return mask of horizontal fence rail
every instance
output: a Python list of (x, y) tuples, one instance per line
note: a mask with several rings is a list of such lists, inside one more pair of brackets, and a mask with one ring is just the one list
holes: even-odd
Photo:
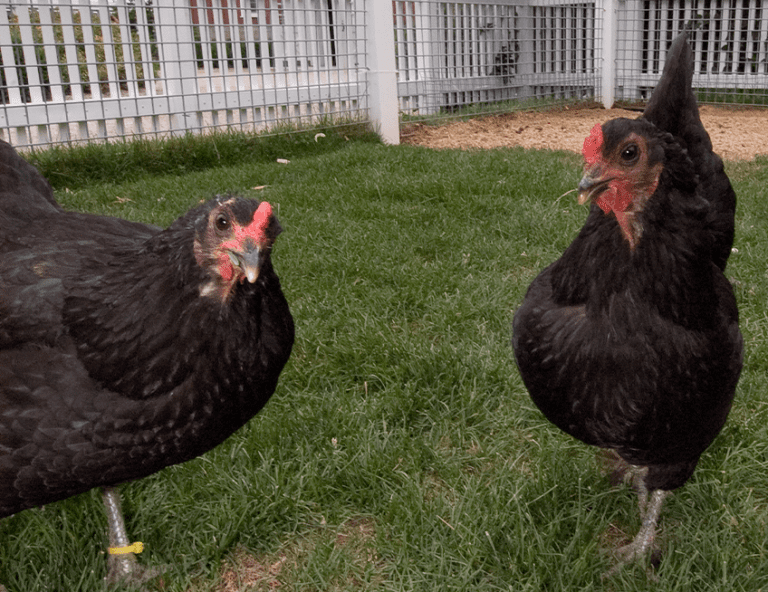
[(272, 132), (300, 126), (369, 120), (389, 142), (398, 142), (398, 114), (419, 119), (442, 113), (478, 113), (549, 105), (556, 101), (595, 100), (605, 104), (645, 102), (660, 78), (668, 45), (681, 30), (689, 30), (695, 58), (694, 85), (703, 103), (768, 105), (768, 7), (759, 0), (319, 0), (0, 0), (0, 65), (0, 137), (22, 148), (136, 137), (154, 137), (225, 130)]

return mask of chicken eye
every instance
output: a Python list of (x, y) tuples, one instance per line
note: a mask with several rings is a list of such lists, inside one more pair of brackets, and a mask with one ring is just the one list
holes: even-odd
[(224, 231), (228, 230), (230, 226), (230, 222), (228, 218), (223, 214), (219, 214), (215, 220), (215, 224), (216, 228), (220, 231)]
[(639, 152), (639, 147), (635, 144), (630, 144), (621, 151), (620, 158), (625, 162), (631, 162), (637, 159)]

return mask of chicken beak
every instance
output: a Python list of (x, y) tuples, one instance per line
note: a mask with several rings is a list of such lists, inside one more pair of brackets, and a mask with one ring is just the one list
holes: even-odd
[(249, 283), (254, 283), (258, 278), (262, 261), (261, 256), (261, 249), (256, 245), (247, 245), (243, 251), (234, 251), (230, 250), (228, 253), (231, 261), (234, 266), (240, 269)]
[(585, 205), (588, 201), (596, 199), (607, 187), (611, 179), (607, 179), (603, 176), (603, 172), (599, 166), (586, 170), (578, 185), (578, 204)]

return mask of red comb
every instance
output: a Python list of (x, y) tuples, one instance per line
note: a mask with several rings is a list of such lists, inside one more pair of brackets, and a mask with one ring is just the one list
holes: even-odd
[(602, 126), (598, 123), (592, 129), (589, 135), (585, 139), (583, 145), (582, 153), (587, 163), (591, 165), (597, 161), (600, 157), (603, 141)]
[(269, 224), (269, 221), (272, 215), (272, 206), (267, 202), (261, 202), (253, 216), (253, 222), (249, 227), (254, 227), (254, 232), (261, 234), (265, 232)]
[(266, 237), (266, 232), (268, 228), (272, 214), (272, 210), (271, 205), (267, 202), (261, 202), (253, 216), (252, 222), (246, 226), (241, 226), (237, 224), (233, 225), (233, 229), (234, 235), (232, 239), (222, 244), (222, 246), (229, 247), (238, 248), (246, 238), (251, 238), (260, 244)]

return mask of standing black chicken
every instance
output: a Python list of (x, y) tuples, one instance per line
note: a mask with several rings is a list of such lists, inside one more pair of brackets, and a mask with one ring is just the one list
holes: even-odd
[(64, 211), (54, 200), (49, 183), (6, 143), (0, 141), (0, 517), (76, 495), (95, 487), (104, 487), (110, 522), (110, 578), (132, 578), (139, 570), (125, 534), (114, 485), (142, 477), (193, 458), (217, 446), (255, 415), (267, 402), (290, 355), (294, 337), (293, 320), (271, 262), (272, 244), (281, 230), (269, 204), (236, 197), (218, 197), (178, 218), (167, 230), (119, 219)]
[(513, 321), (513, 342), (518, 368), (534, 402), (554, 425), (586, 443), (613, 450), (631, 466), (639, 490), (642, 527), (633, 542), (622, 549), (620, 565), (647, 555), (653, 545), (658, 518), (665, 495), (689, 480), (700, 456), (721, 430), (731, 406), (742, 363), (743, 342), (738, 325), (738, 312), (732, 289), (723, 272), (733, 241), (735, 194), (699, 118), (698, 109), (691, 89), (692, 55), (684, 34), (671, 45), (661, 80), (642, 117), (635, 120), (617, 119), (595, 127), (584, 143), (585, 173), (579, 185), (580, 202), (593, 202), (584, 227), (559, 260), (547, 267), (532, 283)]

